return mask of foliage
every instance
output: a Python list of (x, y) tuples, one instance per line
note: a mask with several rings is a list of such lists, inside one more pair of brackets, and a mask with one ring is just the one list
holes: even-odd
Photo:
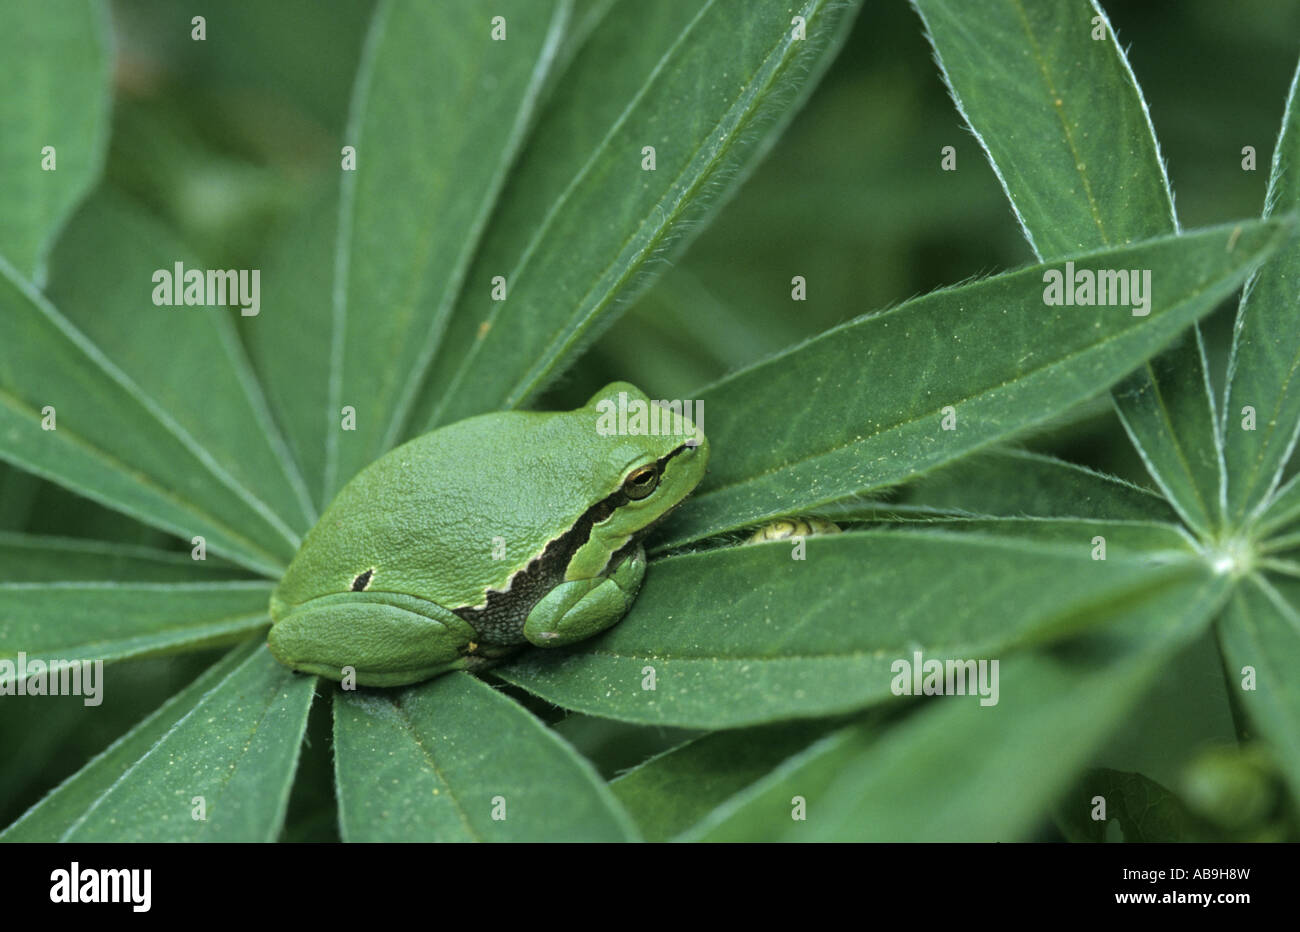
[[(0, 657), (106, 661), (103, 706), (68, 697), (2, 697), (0, 724), (15, 765), (1, 778), (6, 840), (1106, 840), (1295, 839), (1300, 784), (1300, 492), (1293, 452), (1300, 429), (1300, 315), (1290, 283), (1300, 274), (1300, 109), (1292, 80), (1262, 204), (1249, 204), (1236, 141), (1213, 155), (1228, 193), (1206, 200), (1208, 167), (1189, 157), (1194, 230), (1182, 228), (1148, 106), (1108, 14), (1092, 0), (913, 0), (911, 7), (822, 0), (456, 0), (435, 4), (237, 0), (207, 4), (206, 35), (163, 0), (10, 4), (0, 16), (0, 174)], [(529, 652), (479, 678), (457, 673), (405, 689), (347, 691), (278, 666), (264, 647), (269, 593), (324, 506), (357, 470), (404, 439), (479, 411), (572, 405), (610, 377), (630, 378), (656, 397), (703, 398), (713, 457), (705, 483), (648, 541), (653, 564), (631, 613), (609, 632), (570, 648)], [(261, 270), (260, 310), (155, 306), (151, 275), (175, 265)], [(1150, 271), (1150, 311), (1045, 304), (1045, 272), (1074, 267)], [(897, 697), (895, 662), (996, 658), (999, 697)], [(843, 534), (747, 545), (747, 529), (785, 514), (834, 517)], [(1295, 12), (1279, 4), (1228, 47), (1273, 63)], [(1148, 38), (1173, 46), (1205, 34), (1162, 26)], [(1118, 833), (1088, 817), (1096, 795), (1107, 797)], [(1164, 98), (1196, 101), (1156, 69)], [(956, 111), (925, 64), (927, 38)], [(55, 147), (57, 171), (39, 171), (42, 146)], [(941, 170), (940, 147), (954, 146), (957, 172)], [(339, 430), (342, 407), (355, 408), (357, 430)], [(1240, 292), (1234, 320), (1216, 310)]]

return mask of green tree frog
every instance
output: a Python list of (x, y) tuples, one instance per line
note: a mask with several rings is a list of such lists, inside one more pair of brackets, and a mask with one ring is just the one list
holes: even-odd
[(633, 602), (647, 568), (641, 537), (691, 492), (703, 477), (708, 457), (707, 441), (687, 416), (659, 407), (656, 432), (610, 431), (609, 405), (622, 393), (649, 406), (649, 398), (631, 384), (615, 382), (595, 394), (584, 407), (568, 412), (499, 412), (477, 416), (432, 431), (390, 451), (359, 473), (342, 489), (307, 536), (271, 599), (268, 644), (275, 658), (292, 669), (340, 681), (350, 671), (359, 685), (394, 686), (418, 682), (451, 670), (483, 668), (525, 645), (562, 646), (591, 636), (617, 623)]
[(841, 533), (842, 529), (835, 523), (825, 519), (814, 517), (794, 517), (775, 520), (759, 528), (745, 542), (750, 544), (789, 539), (795, 537), (805, 537)]

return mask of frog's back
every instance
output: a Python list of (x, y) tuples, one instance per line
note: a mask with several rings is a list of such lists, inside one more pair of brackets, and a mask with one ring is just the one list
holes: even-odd
[[(310, 534), (305, 549), (313, 558), (297, 561), (284, 583), (284, 594), (293, 601), (350, 588), (360, 574), (371, 572), (365, 588), (420, 593), (450, 609), (476, 604), (488, 588), (504, 589), (512, 572), (536, 550), (571, 527), (592, 503), (594, 423), (580, 411), (563, 413), (499, 412), (472, 418), (439, 429), (408, 442), (371, 464), (342, 490)], [(303, 591), (296, 581), (311, 580), (312, 592)]]

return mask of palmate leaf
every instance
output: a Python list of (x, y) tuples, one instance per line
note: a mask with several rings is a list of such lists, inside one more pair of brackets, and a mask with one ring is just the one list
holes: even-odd
[[(255, 570), (277, 576), (297, 548), (298, 536), (263, 502), (243, 487), (166, 412), (37, 292), (0, 259), (0, 317), (6, 325), (5, 339), (0, 341), (0, 457), (138, 519), (188, 539), (201, 534), (211, 550)], [(47, 422), (52, 407), (54, 423)]]
[(346, 841), (633, 841), (635, 827), (591, 766), (550, 729), (508, 697), (468, 674), (454, 673), (401, 691), (336, 692), (334, 741), (341, 834)]
[[(1061, 307), (1044, 305), (1044, 271), (1060, 264), (1037, 266), (933, 293), (848, 323), (703, 389), (706, 431), (713, 449), (726, 452), (713, 458), (707, 479), (673, 516), (660, 538), (660, 545), (675, 545), (900, 483), (1042, 421), (1108, 387), (1230, 294), (1291, 230), (1291, 221), (1250, 222), (1158, 239), (1076, 258), (1079, 269), (1151, 269), (1154, 295), (1149, 316), (1134, 316), (1129, 307)], [(946, 406), (955, 410), (955, 430), (942, 429)]]
[[(706, 0), (689, 6), (621, 0), (604, 15), (555, 87), (552, 105), (542, 113), (486, 234), (408, 430), (414, 433), (487, 410), (524, 405), (614, 319), (614, 311), (647, 279), (647, 265), (718, 202), (719, 188), (735, 183), (740, 169), (762, 153), (798, 100), (811, 88), (852, 19), (857, 4), (816, 0)], [(493, 302), (493, 278), (504, 277), (507, 299)], [(647, 145), (655, 148), (655, 170), (642, 170)], [(806, 21), (806, 38), (795, 38), (792, 17)]]
[[(1253, 519), (1277, 487), (1300, 432), (1300, 305), (1297, 301), (1295, 284), (1300, 272), (1300, 243), (1290, 242), (1261, 268), (1243, 295), (1238, 312), (1224, 406), (1225, 459), (1228, 471), (1227, 506), (1229, 517), (1239, 524)], [(1300, 205), (1300, 67), (1291, 84), (1282, 127), (1274, 151), (1265, 215), (1293, 210)], [(1245, 407), (1254, 408), (1254, 430), (1244, 429)]]
[[(839, 713), (890, 699), (891, 664), (917, 650), (934, 658), (994, 656), (1018, 644), (1056, 639), (1105, 617), (1107, 606), (1167, 590), (1205, 568), (1182, 533), (1170, 526), (1108, 522), (989, 522), (961, 533), (933, 530), (859, 531), (807, 539), (805, 560), (793, 560), (789, 542), (720, 549), (656, 561), (630, 614), (607, 633), (568, 648), (529, 652), (495, 671), (498, 676), (562, 707), (626, 721), (700, 728), (728, 728), (792, 718)], [(1094, 536), (1106, 536), (1107, 560), (1093, 560)]]
[[(189, 583), (145, 582), (84, 582), (0, 583), (0, 658), (12, 661), (21, 651), (30, 660), (112, 660), (231, 643), (248, 637), (270, 624), (267, 607), (272, 586), (269, 582), (232, 580), (221, 582)], [(0, 674), (1, 683), (15, 674)]]
[[(872, 720), (847, 727), (824, 738), (721, 805), (680, 837), (684, 840), (921, 841), (1024, 840), (1092, 752), (1140, 697), (1161, 667), (1203, 629), (1231, 588), (1227, 577), (1201, 575), (1111, 606), (1094, 619), (1103, 625), (1089, 635), (1054, 648), (1000, 659), (998, 705), (984, 707), (974, 697), (940, 697), (884, 732)], [(793, 797), (805, 799), (806, 821), (791, 820)]]
[[(1023, 0), (914, 0), (955, 100), (992, 162), (1035, 254), (1046, 260), (1177, 231), (1170, 190), (1143, 98), (1104, 12), (1094, 0), (1034, 3)], [(1163, 354), (1146, 360), (1113, 393), (1119, 414), (1152, 475), (1191, 528), (1208, 533), (1220, 518), (1221, 446), (1206, 373), (1199, 329), (1193, 329)]]
[[(568, 19), (569, 4), (560, 0), (504, 0), (489, 8), (477, 0), (454, 0), (440, 4), (379, 3), (355, 84), (347, 142), (357, 149), (356, 171), (344, 171), (334, 286), (334, 332), (329, 405), (334, 418), (345, 404), (356, 409), (356, 429), (326, 433), (326, 497), (398, 440), (409, 406), (459, 291), (482, 229), (519, 146)], [(505, 17), (506, 39), (492, 40), (494, 16)]]

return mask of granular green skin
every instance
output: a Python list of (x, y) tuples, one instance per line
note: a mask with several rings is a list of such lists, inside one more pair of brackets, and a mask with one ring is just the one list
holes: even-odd
[(268, 640), (273, 655), (293, 669), (340, 680), (351, 673), (359, 685), (393, 686), (416, 682), (449, 670), (481, 668), (522, 645), (557, 646), (586, 638), (619, 621), (637, 594), (646, 565), (639, 537), (692, 491), (704, 475), (709, 449), (688, 418), (660, 411), (664, 422), (658, 434), (603, 433), (597, 402), (618, 397), (650, 403), (643, 393), (627, 383), (612, 383), (581, 408), (567, 412), (499, 412), (471, 418), (421, 436), (377, 460), (346, 484), (307, 537), (271, 599), (272, 628)]

